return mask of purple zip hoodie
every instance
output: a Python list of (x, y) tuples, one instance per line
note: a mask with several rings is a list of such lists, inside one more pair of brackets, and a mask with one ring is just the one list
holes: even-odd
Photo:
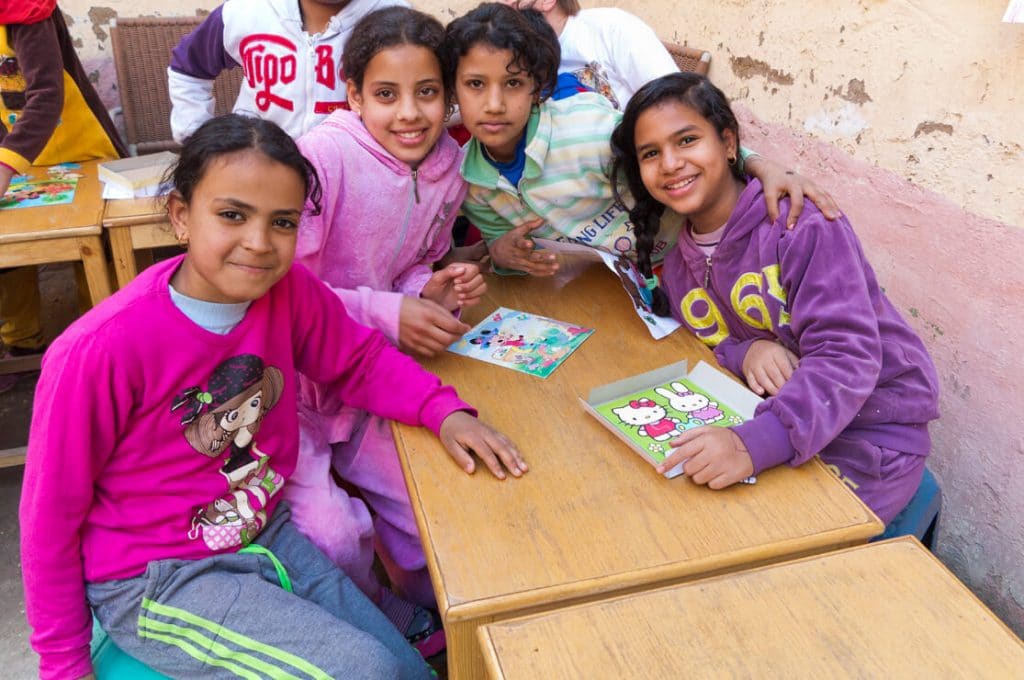
[[(733, 428), (748, 448), (756, 473), (784, 462), (796, 467), (820, 452), (823, 461), (879, 480), (883, 460), (860, 460), (866, 450), (878, 447), (917, 456), (927, 456), (931, 446), (926, 423), (938, 417), (938, 382), (935, 368), (923, 344), (882, 292), (846, 217), (830, 222), (808, 201), (793, 232), (784, 228), (790, 204), (783, 200), (780, 218), (772, 223), (767, 214), (761, 183), (754, 178), (743, 191), (712, 257), (706, 257), (685, 233), (666, 257), (662, 278), (675, 316), (713, 349), (722, 366), (741, 376), (743, 359), (754, 340), (776, 340), (800, 357), (800, 366), (776, 396), (761, 402), (753, 419)], [(837, 438), (869, 441), (874, 447), (830, 446)]]
[[(369, 133), (356, 113), (340, 110), (297, 140), (298, 146), (315, 167), (323, 187), (322, 212), (318, 215), (305, 214), (298, 235), (296, 261), (310, 269), (341, 297), (352, 319), (379, 330), (394, 343), (398, 340), (400, 303), (403, 295), (418, 297), (432, 274), (432, 265), (450, 250), (452, 226), (466, 192), (466, 185), (459, 172), (463, 152), (446, 132), (415, 170), (389, 153)], [(322, 414), (338, 410), (334, 396), (319, 392), (312, 400)], [(343, 436), (348, 426), (338, 421), (333, 429), (336, 436)]]

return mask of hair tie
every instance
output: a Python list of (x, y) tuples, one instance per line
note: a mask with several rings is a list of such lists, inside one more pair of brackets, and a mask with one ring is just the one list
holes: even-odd
[(645, 286), (648, 290), (652, 290), (658, 287), (659, 281), (656, 274), (649, 277), (645, 277), (644, 280)]

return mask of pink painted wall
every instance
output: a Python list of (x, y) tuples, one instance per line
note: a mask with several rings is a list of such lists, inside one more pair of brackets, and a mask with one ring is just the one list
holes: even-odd
[(942, 196), (922, 189), (889, 171), (873, 167), (789, 127), (761, 121), (747, 109), (737, 105), (744, 125), (744, 144), (793, 167), (828, 188), (852, 222), (888, 296), (925, 341), (937, 365), (942, 388), (940, 420), (931, 427), (934, 446), (930, 466), (940, 482), (944, 497), (937, 551), (939, 557), (1019, 634), (1024, 633), (1024, 330), (1021, 304), (1024, 299), (1024, 228), (970, 214)]

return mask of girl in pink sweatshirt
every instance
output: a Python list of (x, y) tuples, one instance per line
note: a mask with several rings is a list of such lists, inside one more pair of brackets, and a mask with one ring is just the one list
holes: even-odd
[(315, 210), (320, 190), (315, 173), (288, 136), (272, 122), (232, 115), (206, 122), (183, 147), (168, 205), (169, 218), (188, 253), (149, 268), (129, 285), (73, 324), (46, 352), (36, 394), (20, 511), (26, 610), (43, 678), (78, 678), (90, 675), (90, 608), (115, 644), (167, 676), (199, 678), (229, 673), (269, 676), (427, 678), (431, 671), (403, 637), (344, 574), (294, 528), (281, 492), (289, 487), (298, 454), (297, 381), (300, 372), (340, 395), (347, 403), (402, 422), (430, 427), (465, 471), (473, 471), (470, 448), (498, 475), (503, 466), (518, 476), (526, 467), (509, 441), (473, 417), (472, 409), (378, 333), (353, 321), (342, 302), (302, 266), (293, 266), (297, 229), (307, 196)]
[[(452, 105), (437, 54), (445, 30), (435, 18), (409, 8), (391, 7), (368, 14), (354, 30), (342, 57), (351, 111), (337, 111), (297, 142), (319, 173), (324, 188), (323, 211), (302, 221), (296, 257), (340, 295), (355, 320), (378, 329), (405, 352), (426, 357), (444, 350), (468, 329), (453, 312), (478, 301), (486, 288), (477, 264), (455, 263), (434, 272), (434, 265), (450, 250), (452, 225), (466, 190), (459, 173), (462, 152), (444, 128)], [(288, 495), (298, 527), (345, 571), (412, 638), (431, 633), (425, 608), (436, 604), (388, 421), (371, 415), (322, 385), (309, 381), (302, 384), (300, 457), (294, 483)], [(381, 586), (372, 570), (375, 547), (400, 598)], [(334, 481), (332, 472), (360, 490), (360, 497), (351, 496)], [(441, 637), (417, 646), (428, 656), (440, 649)]]

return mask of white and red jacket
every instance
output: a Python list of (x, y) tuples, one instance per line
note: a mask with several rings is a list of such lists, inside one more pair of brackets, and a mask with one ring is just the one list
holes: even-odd
[(241, 66), (245, 75), (233, 111), (273, 121), (295, 138), (309, 130), (338, 108), (347, 108), (345, 77), (342, 71), (342, 52), (355, 24), (370, 12), (388, 6), (409, 6), (404, 0), (354, 0), (332, 18), (323, 33), (309, 34), (304, 30), (298, 0), (226, 0), (174, 48), (168, 74), (169, 92), (172, 103), (171, 126), (174, 139), (180, 143), (214, 114), (213, 80), (223, 70)]

